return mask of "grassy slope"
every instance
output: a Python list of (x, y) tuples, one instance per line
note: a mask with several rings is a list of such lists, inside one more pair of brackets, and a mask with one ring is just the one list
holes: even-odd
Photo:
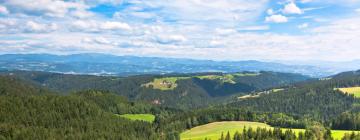
[[(272, 127), (266, 124), (262, 123), (253, 122), (239, 121), (229, 121), (227, 122), (219, 122), (211, 123), (193, 128), (182, 133), (181, 134), (181, 140), (203, 140), (206, 138), (214, 139), (215, 140), (220, 138), (222, 132), (225, 134), (229, 131), (232, 136), (236, 131), (242, 132), (243, 128), (246, 127), (246, 128), (251, 127), (255, 129), (258, 127), (263, 128), (267, 128), (271, 129)], [(353, 131), (339, 130), (332, 130), (332, 136), (336, 139), (341, 139), (345, 133), (350, 133)], [(303, 129), (293, 129), (291, 130), (297, 133), (302, 131), (302, 132), (306, 131)], [(285, 127), (284, 130), (286, 130)]]
[(125, 114), (121, 115), (118, 116), (122, 117), (127, 118), (127, 119), (134, 120), (134, 121), (137, 120), (149, 122), (151, 123), (154, 122), (155, 118), (155, 116), (151, 114)]
[(360, 87), (349, 87), (345, 88), (336, 88), (345, 93), (352, 94), (356, 97), (359, 98), (360, 98)]

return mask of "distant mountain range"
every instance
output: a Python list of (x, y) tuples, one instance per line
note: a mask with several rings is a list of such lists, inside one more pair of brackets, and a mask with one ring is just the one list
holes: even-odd
[(243, 71), (271, 71), (278, 72), (297, 73), (314, 77), (322, 77), (331, 75), (340, 72), (339, 70), (329, 69), (328, 67), (324, 67), (311, 65), (305, 65), (287, 64), (268, 62), (264, 62), (251, 60), (245, 61), (222, 61), (202, 60), (184, 59), (170, 58), (148, 57), (124, 56), (119, 56), (104, 54), (84, 54), (62, 55), (40, 54), (5, 54), (0, 56), (0, 69), (13, 70), (21, 70), (40, 71), (53, 72), (77, 74), (104, 75), (120, 75), (153, 74), (182, 73), (214, 72), (220, 72), (229, 73)]

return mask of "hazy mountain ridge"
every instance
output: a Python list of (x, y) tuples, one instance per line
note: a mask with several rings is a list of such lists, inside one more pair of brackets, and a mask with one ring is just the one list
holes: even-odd
[(270, 71), (292, 73), (297, 73), (314, 77), (319, 77), (328, 76), (335, 73), (322, 68), (308, 65), (287, 65), (279, 63), (255, 61), (256, 60), (240, 61), (223, 61), (201, 60), (170, 58), (148, 57), (124, 56), (118, 56), (103, 54), (84, 54), (62, 55), (40, 54), (5, 54), (0, 56), (1, 69), (14, 70), (44, 71), (51, 72), (78, 74), (105, 75), (125, 75), (148, 74), (180, 73), (214, 72), (222, 72), (227, 73), (243, 71)]

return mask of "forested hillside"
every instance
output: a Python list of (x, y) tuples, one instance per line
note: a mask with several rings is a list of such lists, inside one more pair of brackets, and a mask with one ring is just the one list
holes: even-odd
[[(296, 74), (269, 72), (259, 72), (261, 73), (248, 72), (228, 74), (218, 73), (179, 74), (159, 75), (145, 75), (125, 77), (98, 76), (80, 75), (74, 75), (40, 72), (14, 71), (4, 71), (0, 74), (22, 79), (29, 82), (52, 90), (65, 95), (78, 91), (93, 89), (109, 91), (127, 97), (131, 100), (138, 100), (150, 102), (160, 105), (184, 109), (193, 108), (205, 107), (211, 104), (218, 104), (230, 99), (236, 95), (244, 95), (251, 92), (264, 90), (269, 88), (288, 85), (295, 82), (307, 80), (308, 77)], [(155, 88), (153, 85), (145, 86), (152, 83), (161, 86), (165, 86), (163, 91), (161, 88)], [(176, 85), (176, 87), (167, 89), (167, 87), (172, 85)], [(159, 83), (153, 83), (155, 80), (160, 81)], [(170, 82), (166, 79), (170, 79), (175, 80)]]
[[(95, 91), (86, 91), (66, 96), (43, 94), (33, 94), (33, 88), (19, 81), (6, 77), (0, 77), (0, 90), (7, 94), (0, 94), (0, 139), (112, 139), (135, 140), (141, 139), (146, 140), (152, 139), (156, 140), (160, 137), (155, 133), (155, 129), (152, 124), (146, 122), (136, 121), (131, 121), (117, 116), (113, 113), (131, 113), (135, 112), (144, 113), (150, 113), (157, 110), (150, 105), (143, 105), (140, 103), (128, 102), (125, 98), (105, 92)], [(10, 90), (18, 87), (22, 87), (17, 90)]]
[(268, 94), (261, 94), (257, 97), (253, 98), (247, 98), (239, 99), (236, 101), (227, 105), (227, 107), (244, 107), (253, 110), (265, 112), (284, 113), (302, 118), (310, 118), (326, 124), (330, 127), (337, 129), (348, 129), (359, 130), (358, 124), (360, 123), (358, 115), (359, 113), (359, 99), (352, 95), (340, 91), (336, 88), (360, 86), (360, 75), (358, 70), (354, 72), (347, 72), (323, 79), (305, 82), (301, 82), (289, 87), (282, 91)]

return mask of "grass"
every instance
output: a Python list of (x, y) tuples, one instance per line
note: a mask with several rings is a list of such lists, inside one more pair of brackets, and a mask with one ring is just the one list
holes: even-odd
[(151, 114), (125, 114), (121, 115), (118, 115), (118, 116), (129, 119), (135, 121), (143, 121), (153, 123), (155, 119), (155, 116)]
[(272, 89), (272, 91), (273, 93), (285, 90), (283, 88), (279, 88), (277, 89)]
[(344, 93), (346, 93), (354, 95), (356, 98), (360, 98), (360, 87), (348, 87), (346, 88), (335, 88), (337, 89)]
[(166, 90), (172, 90), (176, 88), (177, 87), (177, 83), (175, 83), (179, 80), (192, 78), (190, 77), (165, 77), (163, 78), (156, 78), (151, 82), (144, 85), (146, 87), (152, 87), (153, 89)]
[[(228, 121), (226, 122), (217, 122), (211, 123), (193, 128), (184, 132), (180, 134), (181, 140), (203, 140), (206, 138), (214, 140), (220, 139), (221, 133), (227, 134), (228, 130), (230, 134), (232, 135), (237, 131), (241, 133), (244, 127), (248, 128), (251, 127), (254, 129), (259, 128), (257, 127), (263, 128), (267, 128), (272, 129), (274, 128), (264, 123), (253, 122), (241, 121)], [(350, 133), (353, 131), (339, 130), (332, 130), (332, 135), (335, 140), (337, 139), (341, 139), (346, 133)], [(305, 132), (305, 130), (303, 129), (292, 129), (293, 132), (297, 133), (301, 132)], [(283, 128), (283, 130), (287, 130), (287, 128)]]

